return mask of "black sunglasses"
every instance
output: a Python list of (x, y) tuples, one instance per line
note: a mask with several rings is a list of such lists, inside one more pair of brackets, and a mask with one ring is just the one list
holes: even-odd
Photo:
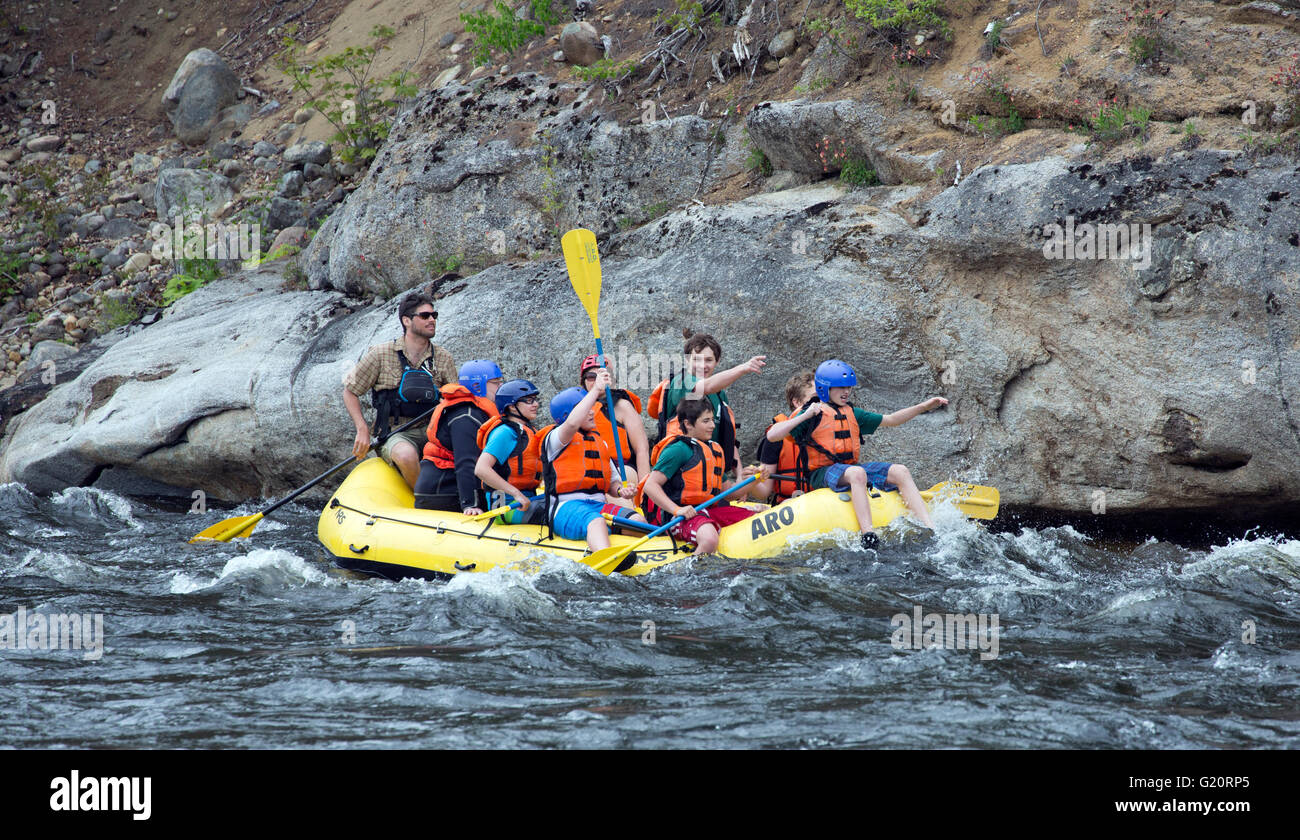
[(412, 317), (426, 319), (436, 319), (439, 314), (435, 311), (430, 311), (426, 312), (420, 312), (414, 313)]

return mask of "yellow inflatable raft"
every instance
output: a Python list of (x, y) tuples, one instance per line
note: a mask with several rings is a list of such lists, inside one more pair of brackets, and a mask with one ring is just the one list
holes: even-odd
[[(441, 579), (463, 572), (485, 572), (502, 565), (522, 568), (545, 553), (579, 560), (587, 554), (585, 543), (560, 538), (546, 539), (546, 527), (500, 524), (495, 520), (472, 522), (460, 513), (415, 509), (413, 494), (396, 471), (379, 458), (368, 458), (351, 471), (320, 515), (317, 536), (341, 568), (393, 579), (408, 577)], [(794, 498), (720, 531), (718, 554), (739, 559), (773, 557), (790, 549), (792, 543), (806, 542), (841, 530), (853, 533), (858, 530), (848, 494), (822, 489)], [(691, 555), (694, 546), (663, 536), (649, 541), (617, 570), (628, 575), (640, 575)], [(949, 495), (967, 515), (991, 520), (996, 514), (998, 502), (996, 489), (948, 482), (922, 494), (932, 498)], [(897, 492), (872, 491), (871, 508), (874, 527), (882, 527), (907, 510)], [(612, 536), (612, 546), (628, 545), (640, 535)]]

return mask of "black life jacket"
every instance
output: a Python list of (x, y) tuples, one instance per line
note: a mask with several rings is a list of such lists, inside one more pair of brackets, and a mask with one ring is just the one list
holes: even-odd
[[(440, 394), (432, 374), (427, 367), (412, 365), (402, 351), (398, 350), (397, 355), (403, 369), (397, 388), (379, 390), (371, 389), (372, 403), (376, 411), (375, 435), (382, 440), (386, 438), (394, 420), (415, 418), (437, 406), (440, 400)], [(431, 364), (435, 356), (431, 355), (424, 365)]]

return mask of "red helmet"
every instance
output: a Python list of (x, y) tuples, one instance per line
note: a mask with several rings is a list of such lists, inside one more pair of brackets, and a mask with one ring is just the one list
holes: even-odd
[(586, 357), (582, 362), (580, 366), (579, 379), (581, 383), (584, 380), (585, 374), (588, 370), (601, 367), (599, 355), (594, 354)]

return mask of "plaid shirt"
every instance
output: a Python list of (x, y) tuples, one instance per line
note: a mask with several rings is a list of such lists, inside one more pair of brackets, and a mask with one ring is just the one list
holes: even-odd
[[(384, 390), (396, 388), (399, 383), (403, 368), (397, 354), (405, 351), (403, 338), (370, 347), (347, 376), (344, 383), (345, 388), (360, 398), (373, 389)], [(458, 375), (452, 355), (445, 349), (431, 342), (431, 352), (414, 359), (408, 357), (409, 362), (430, 372), (437, 387), (458, 381)]]

